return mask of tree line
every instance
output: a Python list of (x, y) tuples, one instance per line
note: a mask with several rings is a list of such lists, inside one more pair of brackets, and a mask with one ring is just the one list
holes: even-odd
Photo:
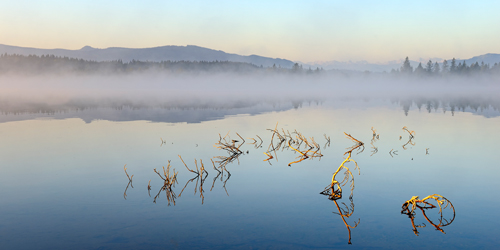
[(153, 71), (172, 73), (185, 73), (208, 72), (221, 73), (221, 72), (244, 73), (270, 72), (279, 73), (310, 74), (319, 73), (324, 70), (319, 68), (315, 70), (310, 69), (306, 70), (300, 65), (296, 63), (291, 69), (275, 65), (271, 67), (265, 67), (243, 62), (219, 61), (162, 61), (158, 62), (133, 60), (128, 62), (123, 62), (122, 60), (104, 61), (96, 61), (50, 55), (44, 55), (40, 56), (34, 55), (5, 54), (0, 55), (0, 74), (17, 73), (27, 74), (64, 73), (91, 74), (95, 73), (114, 74)]
[(483, 62), (479, 63), (477, 62), (470, 65), (467, 65), (466, 61), (459, 62), (454, 58), (449, 62), (445, 59), (440, 65), (440, 63), (429, 60), (424, 67), (421, 62), (414, 70), (410, 63), (408, 56), (407, 56), (400, 69), (393, 69), (390, 73), (396, 74), (400, 74), (422, 76), (454, 75), (466, 75), (489, 74), (493, 73), (500, 74), (500, 64), (496, 63), (492, 66)]

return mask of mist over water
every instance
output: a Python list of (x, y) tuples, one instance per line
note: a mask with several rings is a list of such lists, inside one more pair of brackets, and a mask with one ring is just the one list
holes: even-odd
[[(2, 173), (0, 182), (3, 201), (0, 211), (5, 215), (0, 222), (5, 225), (0, 246), (7, 249), (15, 247), (61, 249), (102, 247), (111, 249), (140, 248), (195, 248), (228, 249), (251, 245), (261, 248), (328, 248), (332, 246), (351, 249), (375, 247), (397, 249), (410, 245), (430, 248), (447, 240), (450, 248), (471, 248), (483, 239), (495, 239), (497, 216), (478, 213), (476, 205), (489, 203), (492, 208), (498, 205), (487, 196), (495, 186), (497, 154), (493, 152), (498, 141), (496, 134), (500, 114), (499, 89), (494, 77), (405, 78), (382, 74), (339, 75), (185, 74), (148, 73), (121, 75), (86, 75), (0, 76), (0, 120)], [(457, 209), (456, 221), (445, 228), (445, 235), (430, 227), (418, 229), (421, 234), (418, 238), (412, 230), (412, 220), (400, 213), (401, 204), (415, 195), (427, 196), (433, 194), (444, 195)], [(364, 142), (366, 150), (353, 152), (352, 157), (359, 165), (361, 175), (355, 174), (356, 186), (351, 201), (347, 190), (342, 199), (332, 201), (319, 193), (331, 182), (333, 173), (345, 159), (345, 149), (351, 145), (344, 132)], [(302, 161), (291, 147), (278, 150), (270, 161), (266, 152), (273, 143), (272, 129), (276, 126), (281, 133), (297, 131), (317, 141), (323, 155)], [(241, 143), (241, 157), (228, 162), (225, 175), (219, 176), (209, 163), (223, 160), (227, 153), (213, 146), (227, 133), (227, 142)], [(179, 183), (167, 194), (162, 181), (155, 172), (168, 164), (179, 171)], [(192, 172), (184, 167), (180, 155), (190, 168), (202, 159), (207, 171), (203, 192)], [(346, 205), (351, 207), (354, 215), (346, 220), (351, 226), (360, 223), (357, 228), (346, 228), (337, 213)], [(463, 179), (480, 184), (477, 188), (463, 188)], [(417, 132), (413, 141), (407, 139), (406, 127)], [(497, 242), (482, 241), (479, 246), (493, 247)], [(415, 217), (417, 225), (423, 222), (423, 214)], [(471, 167), (480, 164), (489, 174)], [(251, 143), (261, 137), (262, 147)], [(466, 232), (472, 237), (461, 237)]]
[(61, 106), (108, 106), (198, 108), (208, 107), (213, 108), (242, 107), (263, 103), (277, 103), (294, 101), (313, 100), (319, 101), (336, 100), (396, 99), (400, 100), (426, 98), (445, 100), (467, 99), (472, 100), (496, 100), (500, 92), (500, 85), (495, 76), (481, 77), (412, 78), (396, 77), (386, 74), (374, 74), (354, 76), (344, 76), (327, 74), (321, 75), (273, 75), (209, 74), (187, 75), (170, 75), (158, 73), (149, 74), (76, 76), (68, 75), (18, 76), (0, 76), (0, 100), (2, 106), (19, 107), (32, 105)]

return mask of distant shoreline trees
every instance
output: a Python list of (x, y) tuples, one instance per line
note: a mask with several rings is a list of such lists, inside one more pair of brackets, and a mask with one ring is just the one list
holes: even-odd
[(320, 68), (305, 70), (297, 62), (292, 69), (283, 68), (280, 66), (265, 67), (243, 62), (219, 61), (163, 61), (157, 62), (133, 60), (129, 62), (123, 62), (122, 60), (106, 61), (95, 61), (49, 55), (41, 55), (43, 56), (32, 55), (2, 54), (0, 57), (0, 74), (17, 73), (38, 75), (37, 74), (53, 73), (60, 74), (70, 73), (83, 74), (120, 74), (156, 71), (154, 72), (178, 73), (196, 73), (200, 72), (215, 73), (258, 73), (256, 72), (270, 73), (317, 74), (324, 72), (324, 70)]
[(400, 69), (391, 71), (392, 74), (399, 75), (427, 76), (437, 76), (458, 75), (467, 76), (465, 75), (493, 74), (500, 74), (500, 64), (496, 63), (492, 66), (483, 62), (480, 63), (476, 62), (470, 65), (467, 65), (465, 60), (457, 64), (457, 62), (455, 58), (452, 59), (450, 65), (449, 65), (447, 60), (444, 60), (441, 65), (437, 62), (433, 63), (430, 59), (426, 64), (424, 68), (420, 62), (414, 71), (407, 56)]
[[(122, 74), (146, 72), (163, 72), (171, 74), (180, 74), (187, 73), (191, 74), (206, 73), (226, 73), (249, 74), (257, 73), (270, 74), (315, 75), (327, 73), (347, 76), (366, 75), (373, 72), (367, 71), (362, 72), (341, 70), (325, 70), (320, 67), (304, 69), (302, 65), (296, 63), (290, 68), (284, 68), (275, 64), (270, 67), (265, 67), (243, 62), (219, 61), (162, 61), (158, 62), (133, 60), (125, 63), (121, 60), (107, 61), (96, 61), (50, 55), (28, 55), (8, 54), (0, 54), (0, 75), (11, 74), (36, 75), (45, 74)], [(467, 65), (465, 61), (459, 62), (454, 58), (449, 62), (445, 60), (441, 63), (430, 60), (424, 65), (420, 64), (413, 69), (407, 56), (399, 69), (393, 69), (390, 75), (412, 77), (432, 77), (492, 75), (500, 75), (500, 62), (491, 66), (483, 62)], [(388, 74), (384, 72), (374, 74)]]

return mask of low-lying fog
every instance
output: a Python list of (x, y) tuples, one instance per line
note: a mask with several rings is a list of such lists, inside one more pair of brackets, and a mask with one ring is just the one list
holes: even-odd
[(403, 101), (428, 100), (432, 99), (444, 102), (455, 102), (459, 100), (471, 102), (479, 102), (481, 107), (499, 109), (500, 83), (496, 76), (460, 77), (398, 77), (388, 74), (362, 74), (349, 77), (329, 74), (317, 75), (295, 75), (291, 74), (275, 75), (204, 74), (192, 75), (171, 75), (159, 73), (137, 73), (139, 74), (78, 76), (62, 75), (21, 76), (11, 75), (0, 76), (0, 111), (4, 113), (43, 112), (47, 110), (52, 112), (100, 107), (122, 108), (126, 107), (134, 109), (148, 108), (187, 109), (209, 109), (242, 108), (265, 104), (273, 105), (287, 103), (297, 107), (297, 102), (310, 101), (349, 100), (350, 102), (358, 100), (375, 100), (384, 99)]

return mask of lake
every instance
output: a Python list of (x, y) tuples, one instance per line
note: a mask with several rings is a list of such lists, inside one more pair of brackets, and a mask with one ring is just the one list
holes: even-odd
[[(494, 249), (500, 242), (499, 215), (491, 214), (500, 204), (497, 198), (499, 170), (500, 112), (494, 102), (472, 100), (412, 99), (315, 100), (302, 99), (294, 101), (280, 101), (245, 105), (240, 103), (233, 106), (139, 107), (117, 104), (113, 106), (31, 106), (17, 109), (4, 103), (0, 120), (0, 249), (354, 249), (395, 249), (406, 248), (429, 249)], [(348, 156), (357, 163), (347, 161), (343, 164), (353, 173), (343, 182), (341, 198), (319, 194), (332, 185), (332, 176)], [(419, 196), (411, 215), (402, 214), (402, 205), (414, 196)], [(434, 198), (423, 199), (434, 194), (446, 197), (441, 213)], [(339, 183), (344, 179), (345, 167), (336, 178)], [(364, 145), (347, 137), (345, 132)], [(437, 206), (430, 209), (426, 202)]]

